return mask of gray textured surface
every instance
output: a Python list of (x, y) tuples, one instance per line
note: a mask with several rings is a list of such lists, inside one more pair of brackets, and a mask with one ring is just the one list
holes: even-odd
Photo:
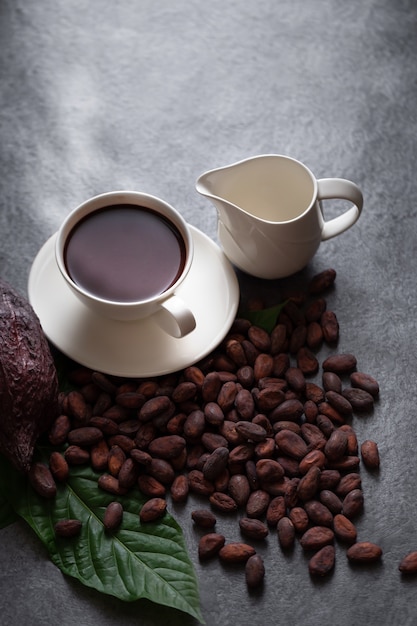
[[(323, 244), (305, 276), (332, 265), (338, 272), (337, 287), (328, 301), (339, 317), (342, 334), (339, 350), (355, 352), (362, 369), (374, 375), (381, 384), (381, 399), (372, 416), (354, 423), (360, 437), (378, 440), (383, 466), (378, 476), (362, 473), (367, 507), (359, 525), (360, 536), (380, 543), (384, 550), (383, 564), (359, 570), (348, 566), (341, 550), (334, 575), (319, 584), (310, 580), (302, 554), (283, 558), (272, 536), (265, 550), (267, 577), (263, 593), (248, 596), (240, 572), (227, 573), (215, 563), (196, 566), (201, 588), (202, 608), (207, 624), (342, 626), (410, 626), (417, 623), (416, 580), (402, 580), (397, 569), (400, 556), (417, 545), (415, 377), (416, 293), (417, 101), (417, 7), (414, 0), (313, 0), (209, 1), (125, 0), (121, 2), (74, 0), (0, 0), (0, 274), (24, 292), (32, 259), (69, 210), (94, 193), (125, 187), (153, 193), (173, 203), (191, 224), (216, 239), (215, 210), (193, 190), (195, 180), (203, 171), (256, 154), (272, 152), (288, 154), (305, 162), (317, 176), (344, 176), (360, 184), (365, 196), (364, 212), (357, 225), (341, 237)], [(63, 626), (193, 624), (187, 617), (145, 602), (126, 605), (86, 589), (61, 575), (31, 532), (20, 522), (1, 530), (0, 623), (9, 626), (38, 626), (59, 623)], [(273, 301), (279, 285), (241, 277), (243, 297), (259, 293)], [(195, 555), (197, 540), (186, 513), (178, 511), (191, 552)]]

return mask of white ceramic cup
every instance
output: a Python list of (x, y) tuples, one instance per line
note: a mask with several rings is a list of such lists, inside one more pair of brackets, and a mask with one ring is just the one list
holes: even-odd
[[(286, 277), (304, 268), (316, 252), (321, 242), (342, 233), (353, 225), (362, 213), (363, 196), (356, 184), (348, 180), (337, 178), (317, 179), (305, 165), (295, 159), (281, 155), (259, 155), (233, 164), (206, 172), (199, 177), (196, 183), (197, 191), (211, 200), (218, 212), (218, 237), (225, 254), (236, 267), (256, 277), (271, 279)], [(352, 205), (332, 220), (325, 221), (320, 201), (327, 199), (347, 199)]]
[[(95, 314), (109, 318), (128, 322), (151, 316), (152, 315), (162, 330), (175, 337), (181, 337), (190, 333), (195, 327), (195, 318), (189, 306), (175, 293), (186, 278), (193, 260), (193, 241), (190, 229), (181, 215), (170, 205), (164, 201), (152, 195), (134, 191), (115, 191), (101, 194), (87, 200), (74, 209), (66, 218), (58, 231), (55, 246), (55, 256), (58, 267), (67, 284), (74, 294)], [(144, 207), (161, 216), (173, 224), (179, 233), (183, 241), (185, 249), (185, 258), (183, 268), (175, 283), (163, 292), (144, 300), (122, 301), (106, 299), (97, 295), (76, 283), (71, 276), (66, 265), (65, 256), (66, 245), (75, 226), (89, 215), (97, 211), (115, 205), (130, 205), (138, 207)], [(160, 254), (164, 255), (164, 250), (160, 249)]]

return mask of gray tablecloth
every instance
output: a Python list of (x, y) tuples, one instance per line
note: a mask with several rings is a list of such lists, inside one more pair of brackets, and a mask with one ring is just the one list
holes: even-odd
[[(261, 153), (285, 153), (306, 163), (317, 177), (347, 177), (362, 188), (365, 200), (362, 218), (349, 232), (323, 244), (304, 274), (309, 276), (330, 266), (337, 270), (337, 286), (328, 299), (342, 327), (339, 351), (355, 352), (362, 369), (379, 379), (382, 394), (373, 414), (354, 423), (360, 438), (374, 438), (379, 444), (382, 464), (379, 474), (362, 473), (367, 508), (358, 523), (361, 537), (378, 542), (384, 550), (382, 563), (373, 568), (352, 568), (340, 557), (333, 575), (319, 584), (308, 577), (305, 558), (299, 551), (284, 559), (272, 534), (264, 551), (267, 575), (263, 592), (248, 595), (240, 572), (225, 572), (215, 561), (202, 566), (195, 557), (197, 541), (187, 512), (179, 513), (200, 584), (202, 611), (207, 624), (360, 625), (411, 625), (417, 623), (416, 580), (403, 580), (398, 571), (399, 560), (408, 550), (417, 549), (415, 357), (416, 272), (417, 40), (417, 6), (413, 0), (320, 0), (202, 1), (101, 0), (0, 0), (0, 274), (25, 294), (29, 270), (38, 250), (72, 208), (95, 193), (124, 188), (145, 191), (169, 201), (194, 226), (216, 241), (216, 209), (195, 191), (195, 180), (203, 171)], [(194, 624), (191, 618), (144, 601), (128, 605), (85, 588), (60, 574), (31, 530), (21, 521), (1, 530), (0, 623), (8, 626), (77, 625)], [(272, 303), (280, 285), (239, 275), (243, 298), (260, 295)]]

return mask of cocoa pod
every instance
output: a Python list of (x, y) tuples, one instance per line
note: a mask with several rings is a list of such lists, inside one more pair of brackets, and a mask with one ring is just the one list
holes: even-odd
[(194, 522), (198, 527), (206, 529), (215, 527), (217, 521), (215, 516), (210, 510), (206, 509), (200, 509), (192, 511), (191, 515)]
[(374, 470), (379, 468), (380, 464), (379, 450), (377, 445), (375, 441), (369, 440), (365, 440), (361, 445), (361, 455), (363, 462), (367, 468)]
[(167, 504), (165, 499), (156, 497), (157, 498), (152, 498), (146, 502), (145, 502), (140, 511), (139, 515), (140, 521), (146, 523), (155, 521), (161, 518), (166, 512)]
[(357, 531), (355, 525), (344, 515), (339, 513), (335, 515), (333, 522), (333, 528), (336, 538), (346, 543), (354, 543), (357, 538)]
[(257, 554), (253, 554), (247, 561), (245, 567), (245, 578), (248, 588), (253, 589), (259, 587), (262, 583), (264, 579), (265, 575), (265, 568), (263, 560), (261, 556)]
[(318, 550), (322, 548), (326, 545), (332, 544), (334, 541), (334, 534), (333, 530), (327, 527), (313, 526), (305, 531), (300, 539), (300, 544), (304, 551), (314, 550)]
[(313, 555), (309, 561), (308, 565), (309, 573), (313, 576), (324, 576), (328, 574), (333, 570), (335, 563), (335, 550), (333, 545), (326, 545)]
[(417, 574), (417, 551), (412, 551), (407, 554), (402, 558), (398, 567), (399, 571), (403, 574)]
[(203, 535), (200, 539), (198, 547), (198, 554), (200, 559), (203, 560), (209, 559), (218, 554), (225, 544), (225, 538), (223, 535), (216, 533), (210, 533)]
[(57, 490), (56, 484), (52, 474), (49, 468), (46, 464), (40, 462), (36, 462), (31, 465), (28, 474), (29, 482), (38, 495), (46, 499), (51, 499), (55, 498)]
[(239, 526), (242, 534), (252, 539), (256, 540), (260, 540), (265, 538), (269, 533), (268, 527), (261, 521), (253, 518), (244, 517), (239, 520)]
[(108, 531), (113, 531), (117, 529), (121, 525), (123, 517), (123, 507), (121, 503), (117, 501), (112, 501), (106, 508), (104, 513), (103, 522), (104, 528)]
[(54, 524), (54, 531), (56, 536), (66, 538), (74, 537), (80, 534), (82, 526), (82, 522), (77, 519), (64, 519), (60, 520)]
[(358, 542), (349, 547), (346, 553), (347, 558), (352, 562), (357, 563), (367, 563), (374, 562), (380, 559), (382, 555), (382, 549), (377, 544), (367, 541), (362, 542)]
[(239, 542), (231, 542), (224, 545), (218, 552), (220, 560), (226, 563), (245, 563), (249, 558), (255, 554), (255, 549), (251, 546), (245, 543)]

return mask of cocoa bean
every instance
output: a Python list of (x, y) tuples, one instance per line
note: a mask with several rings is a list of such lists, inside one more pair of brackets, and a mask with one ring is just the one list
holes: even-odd
[(90, 448), (90, 455), (91, 465), (94, 470), (99, 472), (103, 471), (108, 467), (108, 463), (109, 448), (107, 442), (104, 438), (99, 442)]
[(171, 397), (172, 401), (178, 404), (186, 402), (195, 398), (197, 394), (197, 386), (195, 382), (189, 381), (183, 381), (176, 386), (172, 393)]
[(305, 317), (307, 322), (319, 322), (323, 313), (327, 307), (327, 303), (325, 299), (320, 297), (311, 301), (307, 306), (305, 312)]
[(95, 427), (101, 430), (104, 435), (116, 435), (119, 431), (119, 427), (117, 423), (113, 420), (107, 417), (97, 416), (93, 416), (87, 425)]
[(398, 568), (401, 573), (406, 575), (411, 574), (417, 574), (417, 551), (411, 551), (402, 558), (398, 567)]
[(256, 388), (252, 389), (252, 395), (259, 411), (262, 411), (267, 413), (278, 407), (283, 403), (285, 399), (285, 395), (282, 389), (269, 385), (262, 389)]
[(342, 390), (342, 382), (340, 377), (335, 372), (331, 371), (324, 371), (322, 377), (323, 387), (326, 392), (332, 391), (336, 393), (341, 394)]
[(215, 526), (217, 521), (215, 516), (210, 510), (206, 509), (199, 509), (194, 511), (190, 514), (196, 526), (207, 529)]
[(77, 426), (82, 426), (86, 425), (91, 415), (90, 416), (91, 411), (88, 406), (83, 396), (80, 391), (75, 390), (71, 390), (67, 395), (67, 404), (70, 416), (73, 418), (74, 422)]
[(374, 398), (371, 394), (364, 390), (359, 388), (345, 388), (342, 393), (345, 398), (349, 401), (352, 406), (353, 410), (359, 413), (367, 412), (371, 412), (374, 407)]
[(276, 461), (272, 459), (260, 459), (256, 464), (256, 470), (259, 480), (261, 484), (274, 482), (279, 482), (283, 478), (284, 474), (284, 470), (282, 466)]
[(316, 466), (320, 469), (324, 468), (326, 463), (326, 459), (325, 455), (322, 451), (317, 449), (314, 449), (309, 452), (301, 460), (299, 464), (299, 472), (304, 475), (312, 466)]
[(82, 522), (77, 519), (64, 519), (60, 520), (54, 524), (54, 531), (56, 536), (65, 538), (69, 538), (77, 536), (80, 534), (82, 526)]
[(251, 325), (248, 330), (248, 337), (251, 342), (260, 352), (269, 353), (271, 346), (271, 339), (267, 331), (261, 328), (254, 325)]
[(270, 336), (271, 343), (270, 348), (270, 352), (273, 356), (284, 352), (287, 346), (287, 330), (285, 324), (277, 324), (273, 329)]
[(345, 497), (349, 492), (355, 489), (359, 489), (361, 486), (361, 476), (357, 473), (353, 472), (345, 475), (340, 480), (338, 484), (335, 489), (336, 494), (341, 497)]
[(242, 534), (249, 538), (256, 540), (261, 540), (268, 536), (269, 532), (268, 528), (262, 521), (252, 518), (244, 517), (239, 520), (239, 526)]
[(315, 500), (310, 500), (304, 503), (304, 508), (312, 524), (319, 526), (325, 526), (332, 527), (334, 520), (333, 515), (326, 505), (319, 501)]
[(239, 542), (233, 542), (226, 544), (219, 550), (218, 554), (221, 561), (232, 564), (237, 563), (245, 563), (249, 558), (255, 554), (255, 549), (251, 546), (245, 543)]
[(362, 372), (353, 372), (350, 376), (350, 380), (352, 387), (360, 388), (368, 393), (375, 398), (379, 395), (379, 385), (377, 381), (371, 376)]
[(245, 578), (248, 588), (253, 589), (259, 587), (262, 583), (264, 579), (265, 575), (265, 568), (263, 560), (261, 556), (257, 554), (253, 554), (247, 561), (245, 567)]
[(78, 446), (72, 445), (64, 451), (64, 456), (69, 465), (73, 466), (76, 465), (80, 465), (87, 464), (90, 460), (90, 452)]
[(313, 576), (324, 576), (328, 574), (333, 570), (335, 563), (335, 550), (333, 545), (327, 545), (317, 551), (315, 555), (313, 555), (309, 561), (308, 565), (309, 573)]
[(339, 353), (341, 354), (332, 355), (328, 357), (323, 361), (322, 365), (324, 372), (329, 371), (338, 374), (346, 374), (352, 372), (356, 367), (357, 363), (357, 359), (353, 354), (345, 353)]
[(139, 514), (140, 521), (146, 523), (155, 521), (161, 518), (165, 514), (167, 506), (166, 500), (162, 498), (152, 498), (143, 504)]
[(212, 482), (207, 480), (204, 476), (203, 472), (198, 470), (191, 470), (188, 476), (190, 491), (197, 494), (205, 496), (210, 496), (214, 491), (214, 486)]
[(229, 493), (239, 507), (245, 507), (250, 495), (251, 491), (249, 483), (247, 476), (240, 474), (236, 474), (231, 476), (229, 481), (228, 488)]
[(322, 314), (320, 320), (320, 324), (322, 328), (324, 341), (329, 345), (334, 345), (338, 342), (339, 336), (339, 324), (336, 316), (333, 311), (325, 310)]
[(306, 382), (305, 395), (307, 399), (313, 401), (317, 405), (324, 401), (325, 397), (324, 390), (318, 385), (314, 383), (310, 382)]
[(275, 440), (281, 452), (284, 454), (294, 458), (297, 460), (301, 460), (308, 452), (307, 446), (304, 440), (300, 436), (288, 429), (277, 432), (275, 436)]
[(118, 405), (128, 409), (140, 409), (146, 401), (146, 397), (136, 391), (127, 391), (127, 392), (116, 394), (115, 400)]
[(189, 486), (188, 477), (185, 475), (177, 475), (173, 481), (170, 487), (170, 491), (173, 502), (184, 502), (187, 500), (189, 492)]
[(216, 448), (221, 447), (228, 448), (228, 443), (226, 439), (221, 435), (217, 433), (209, 432), (204, 432), (201, 438), (201, 442), (206, 449), (210, 452), (213, 452)]
[(296, 326), (291, 334), (289, 341), (289, 350), (290, 354), (297, 354), (300, 349), (305, 345), (307, 336), (307, 328), (305, 324), (301, 324)]
[(222, 512), (227, 513), (233, 512), (237, 510), (237, 505), (231, 496), (221, 492), (214, 492), (209, 496), (209, 500), (213, 507)]
[(211, 401), (206, 404), (204, 408), (204, 416), (207, 423), (213, 426), (219, 426), (223, 422), (225, 418), (224, 413), (220, 406), (215, 402)]
[(319, 488), (321, 471), (319, 467), (313, 465), (307, 472), (299, 481), (297, 488), (297, 495), (304, 503), (314, 498)]
[(289, 517), (284, 516), (278, 521), (277, 526), (277, 534), (279, 543), (282, 549), (287, 550), (293, 547), (295, 540), (295, 528), (293, 523)]
[(299, 506), (294, 506), (289, 512), (289, 517), (293, 524), (296, 533), (303, 534), (307, 529), (309, 525), (310, 521), (308, 516), (304, 508)]
[(140, 491), (145, 495), (149, 497), (163, 497), (166, 492), (166, 487), (159, 481), (155, 478), (147, 474), (143, 474), (138, 477), (137, 483)]
[(123, 517), (123, 507), (121, 503), (117, 501), (113, 501), (107, 505), (104, 513), (103, 522), (104, 528), (108, 531), (113, 531), (117, 529), (121, 525)]
[(324, 450), (325, 455), (329, 461), (335, 461), (341, 459), (345, 455), (347, 448), (347, 435), (342, 429), (336, 428), (331, 434), (325, 445)]
[(186, 441), (183, 437), (176, 435), (167, 435), (154, 438), (149, 444), (148, 449), (150, 455), (158, 457), (162, 459), (169, 460), (179, 456), (186, 446)]
[(53, 499), (56, 495), (57, 489), (55, 481), (51, 471), (46, 464), (40, 462), (36, 462), (31, 465), (28, 474), (29, 482), (38, 495), (46, 499)]
[(243, 421), (238, 421), (235, 425), (237, 432), (245, 438), (254, 442), (260, 442), (265, 440), (267, 436), (267, 431), (261, 426), (255, 423), (251, 422)]
[(253, 368), (255, 381), (258, 381), (263, 378), (271, 376), (273, 372), (274, 366), (273, 355), (262, 353), (258, 354), (253, 365)]
[(323, 330), (321, 326), (318, 321), (314, 320), (308, 323), (307, 328), (306, 344), (311, 351), (318, 351), (322, 344), (324, 339), (324, 335)]
[(111, 494), (116, 495), (124, 495), (126, 492), (120, 487), (119, 482), (117, 478), (109, 474), (104, 473), (100, 476), (98, 480), (98, 486), (105, 491)]
[(108, 470), (112, 476), (116, 476), (117, 477), (119, 473), (122, 466), (126, 459), (126, 455), (124, 451), (117, 445), (113, 445), (109, 450), (107, 463), (108, 465)]
[(298, 350), (296, 358), (297, 362), (297, 366), (303, 374), (305, 376), (310, 376), (316, 374), (319, 369), (319, 362), (318, 360), (310, 348), (311, 347), (303, 346)]
[(210, 481), (214, 481), (218, 476), (223, 473), (227, 466), (229, 458), (229, 450), (224, 447), (219, 447), (214, 450), (208, 457), (203, 466), (202, 471), (204, 478)]
[(210, 533), (203, 535), (200, 539), (198, 549), (198, 555), (201, 560), (205, 560), (211, 558), (219, 553), (219, 552), (223, 547), (225, 543), (225, 538), (223, 535), (216, 533)]
[(355, 526), (349, 518), (344, 515), (340, 513), (335, 515), (333, 522), (333, 529), (335, 533), (336, 538), (343, 542), (348, 543), (354, 543), (357, 538), (357, 531)]
[(321, 490), (325, 489), (334, 490), (340, 481), (341, 475), (338, 470), (333, 470), (323, 469), (319, 477), (319, 489)]
[(132, 458), (127, 458), (124, 462), (121, 467), (118, 475), (119, 487), (127, 492), (129, 490), (136, 484), (139, 474), (139, 469), (137, 465)]
[(343, 500), (342, 505), (342, 513), (351, 520), (363, 511), (364, 499), (362, 490), (358, 488), (359, 489), (354, 489), (347, 493)]
[(246, 513), (248, 517), (258, 518), (265, 514), (271, 499), (269, 494), (265, 491), (261, 489), (256, 490), (251, 492), (246, 504)]
[(334, 284), (336, 277), (336, 272), (333, 268), (329, 268), (313, 276), (310, 281), (309, 288), (309, 293), (312, 295), (317, 295), (322, 293), (331, 288)]
[(172, 400), (167, 396), (161, 395), (148, 399), (142, 406), (138, 412), (138, 417), (139, 421), (143, 422), (147, 422), (154, 419), (159, 416), (168, 414), (175, 409)]
[(327, 527), (317, 526), (313, 526), (304, 532), (300, 539), (300, 544), (303, 550), (307, 551), (314, 550), (318, 550), (322, 548), (326, 545), (333, 544), (334, 540), (334, 534), (333, 530)]
[(268, 507), (266, 511), (266, 521), (268, 525), (275, 528), (279, 520), (286, 515), (286, 504), (284, 496), (277, 496), (270, 500)]
[(103, 439), (103, 434), (101, 430), (97, 428), (89, 426), (84, 426), (71, 430), (68, 434), (68, 441), (70, 445), (76, 445), (82, 447), (88, 447), (94, 445)]
[(346, 553), (347, 557), (351, 562), (358, 563), (367, 563), (374, 562), (380, 559), (382, 555), (382, 551), (381, 547), (374, 543), (367, 541), (362, 542), (358, 542), (349, 547)]
[(53, 451), (49, 458), (49, 468), (52, 475), (55, 481), (60, 482), (64, 482), (68, 479), (69, 473), (69, 467), (67, 462), (65, 458), (61, 453), (57, 451)]
[(365, 440), (361, 445), (361, 454), (362, 460), (366, 467), (373, 470), (379, 468), (380, 464), (379, 450), (377, 445), (375, 441), (369, 440)]
[(186, 440), (191, 443), (198, 442), (205, 431), (206, 425), (205, 416), (203, 411), (199, 409), (196, 409), (189, 414), (184, 424), (183, 433)]
[(322, 489), (319, 494), (319, 500), (335, 515), (342, 512), (343, 505), (341, 500), (333, 491), (326, 489)]
[(49, 442), (54, 446), (58, 446), (64, 444), (67, 439), (68, 434), (71, 428), (71, 424), (70, 419), (67, 415), (59, 415), (55, 420), (52, 425), (50, 429), (48, 434)]
[(326, 392), (326, 399), (328, 403), (342, 415), (349, 417), (351, 416), (353, 411), (351, 403), (340, 393), (330, 390)]

